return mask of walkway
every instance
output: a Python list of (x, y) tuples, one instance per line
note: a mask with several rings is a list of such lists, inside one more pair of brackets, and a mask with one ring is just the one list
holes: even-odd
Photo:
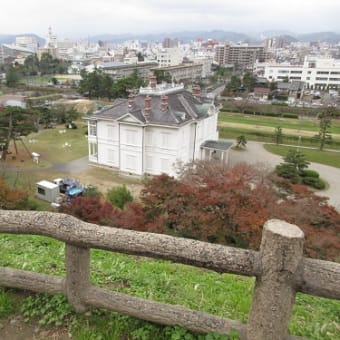
[[(245, 162), (253, 164), (260, 163), (265, 165), (272, 169), (279, 163), (283, 162), (282, 157), (271, 153), (264, 149), (263, 145), (264, 143), (250, 141), (247, 143), (247, 147), (245, 151), (240, 151), (230, 150), (230, 164), (234, 165), (239, 162)], [(327, 181), (329, 185), (329, 188), (325, 190), (319, 191), (316, 193), (317, 195), (329, 197), (329, 203), (332, 205), (340, 212), (340, 169), (333, 167), (316, 163), (311, 163), (309, 167), (310, 169), (318, 171), (320, 175), (320, 177)]]

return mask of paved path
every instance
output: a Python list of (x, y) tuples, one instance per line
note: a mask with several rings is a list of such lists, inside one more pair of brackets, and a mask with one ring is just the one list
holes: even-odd
[[(247, 147), (245, 151), (240, 151), (230, 150), (230, 164), (233, 165), (239, 162), (246, 162), (254, 164), (258, 163), (262, 163), (270, 168), (274, 168), (275, 166), (283, 161), (282, 157), (271, 153), (265, 150), (263, 146), (263, 143), (251, 141), (247, 143)], [(321, 177), (329, 183), (329, 188), (325, 190), (319, 191), (316, 194), (323, 196), (329, 197), (329, 203), (335, 207), (340, 212), (340, 169), (333, 167), (316, 163), (311, 163), (309, 167), (310, 169), (318, 171)]]

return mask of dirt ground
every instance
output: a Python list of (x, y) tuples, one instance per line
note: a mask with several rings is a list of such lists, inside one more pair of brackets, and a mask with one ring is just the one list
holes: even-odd
[(41, 180), (47, 180), (51, 181), (56, 178), (62, 178), (67, 177), (76, 180), (85, 186), (91, 185), (97, 187), (99, 191), (105, 195), (107, 191), (116, 186), (125, 184), (135, 198), (138, 198), (142, 186), (141, 179), (137, 177), (120, 175), (115, 169), (105, 168), (89, 165), (87, 156), (67, 163), (61, 163), (51, 164), (42, 160), (38, 164), (34, 163), (30, 155), (26, 153), (20, 153), (19, 155), (11, 154), (7, 155), (6, 161), (0, 161), (0, 172), (6, 172), (10, 171), (22, 177), (22, 182), (27, 183), (27, 188), (35, 190), (35, 183)]
[(21, 315), (15, 315), (0, 321), (0, 340), (43, 340), (47, 339), (52, 340), (66, 340), (70, 339), (67, 329), (63, 328), (43, 328), (37, 323), (25, 323)]

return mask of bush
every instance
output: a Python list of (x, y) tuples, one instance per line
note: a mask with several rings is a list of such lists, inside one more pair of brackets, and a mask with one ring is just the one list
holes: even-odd
[(317, 171), (311, 170), (303, 170), (302, 172), (301, 170), (300, 176), (302, 177), (306, 177), (319, 178), (319, 173)]
[(107, 192), (107, 199), (115, 206), (121, 209), (123, 209), (126, 203), (131, 202), (133, 201), (133, 197), (130, 192), (126, 187), (125, 185), (121, 185), (123, 186), (118, 186), (113, 188)]
[(298, 119), (298, 114), (290, 113), (283, 113), (282, 116), (283, 118), (287, 118)]
[(283, 163), (276, 166), (276, 172), (278, 176), (289, 179), (293, 184), (295, 184), (299, 182), (299, 178), (297, 170), (294, 165), (285, 163)]
[(326, 185), (326, 184), (322, 179), (313, 177), (303, 177), (302, 180), (303, 184), (307, 185), (320, 190), (325, 189)]

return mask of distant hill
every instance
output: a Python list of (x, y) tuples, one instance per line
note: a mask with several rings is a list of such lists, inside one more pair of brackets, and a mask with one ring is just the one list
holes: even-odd
[(133, 34), (115, 35), (107, 34), (91, 36), (89, 38), (91, 42), (96, 42), (100, 40), (102, 41), (116, 43), (122, 42), (128, 40), (138, 40), (154, 42), (161, 42), (164, 38), (179, 39), (180, 41), (187, 42), (198, 39), (202, 39), (205, 40), (209, 39), (213, 39), (217, 40), (221, 42), (230, 41), (235, 42), (244, 41), (251, 38), (245, 34), (241, 33), (225, 31), (221, 30), (214, 30), (212, 31), (188, 31), (176, 32), (153, 34), (145, 34), (141, 35), (137, 34)]
[(16, 37), (27, 36), (36, 38), (39, 44), (39, 46), (44, 46), (46, 40), (37, 35), (32, 33), (24, 33), (22, 34), (18, 34), (14, 35), (10, 34), (0, 34), (0, 44), (10, 44), (15, 43), (15, 41)]
[(339, 33), (331, 32), (316, 32), (318, 33), (314, 33), (300, 34), (296, 36), (299, 41), (305, 42), (318, 41), (322, 41), (332, 43), (336, 43), (340, 42), (340, 35)]

